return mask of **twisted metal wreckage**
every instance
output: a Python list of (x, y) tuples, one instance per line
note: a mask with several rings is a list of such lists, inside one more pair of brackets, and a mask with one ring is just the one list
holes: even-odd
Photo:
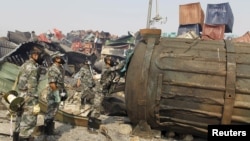
[[(45, 36), (38, 36), (38, 40), (31, 39), (31, 35), (32, 33), (16, 31), (17, 32), (9, 32), (8, 37), (4, 37), (0, 38), (0, 48), (1, 52), (0, 65), (0, 87), (2, 94), (0, 98), (2, 99), (2, 95), (9, 92), (12, 88), (18, 74), (19, 68), (29, 57), (29, 52), (31, 48), (34, 44), (40, 47), (43, 51), (41, 59), (39, 62), (41, 74), (38, 90), (40, 94), (39, 101), (42, 112), (45, 112), (47, 107), (46, 103), (47, 87), (46, 69), (52, 64), (50, 54), (55, 51), (59, 51), (65, 54), (64, 57), (65, 62), (64, 66), (66, 70), (65, 82), (69, 95), (68, 100), (64, 102), (64, 107), (59, 110), (56, 116), (57, 120), (75, 125), (83, 126), (87, 126), (87, 116), (90, 110), (86, 105), (85, 109), (81, 109), (78, 100), (73, 98), (76, 93), (77, 95), (77, 90), (71, 85), (74, 80), (74, 76), (79, 70), (85, 60), (87, 59), (91, 61), (91, 67), (95, 73), (96, 77), (100, 77), (102, 69), (103, 61), (103, 56), (108, 55), (112, 55), (116, 58), (120, 60), (125, 59), (125, 51), (134, 46), (134, 38), (131, 34), (114, 39), (106, 37), (105, 41), (102, 37), (102, 42), (93, 42), (93, 47), (88, 54), (78, 51), (74, 51), (71, 49), (71, 45), (74, 40), (71, 35), (72, 40), (69, 39), (53, 40), (47, 40)], [(110, 114), (126, 115), (124, 96), (123, 92), (124, 90), (124, 81), (115, 89), (121, 94), (108, 97), (105, 98), (104, 102), (104, 106), (109, 113)], [(65, 40), (68, 42), (65, 45)]]
[[(188, 133), (203, 137), (207, 135), (207, 126), (213, 124), (250, 124), (250, 87), (250, 76), (248, 72), (250, 71), (250, 47), (250, 43), (234, 42), (231, 40), (203, 40), (199, 38), (192, 39), (190, 38), (175, 38), (161, 37), (161, 30), (157, 29), (142, 29), (140, 32), (141, 40), (135, 44), (134, 51), (127, 69), (125, 79), (124, 98), (119, 100), (125, 102), (119, 105), (121, 110), (125, 110), (129, 118), (134, 125), (143, 126), (148, 129), (144, 123), (147, 123), (152, 129), (166, 130), (170, 130), (182, 133)], [(17, 65), (1, 60), (1, 88), (5, 91), (10, 90), (16, 75)], [(72, 114), (60, 110), (56, 117), (64, 122), (68, 122), (79, 125), (87, 126), (86, 117)], [(13, 52), (6, 56), (4, 60), (8, 60), (7, 57), (19, 55), (21, 48), (27, 47), (30, 43), (25, 43)], [(41, 94), (47, 81), (45, 79), (40, 82), (39, 89)], [(40, 105), (45, 105), (42, 100)]]

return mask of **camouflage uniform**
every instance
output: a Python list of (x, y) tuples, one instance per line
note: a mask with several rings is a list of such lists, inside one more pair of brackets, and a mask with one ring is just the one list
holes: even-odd
[(48, 91), (47, 100), (48, 106), (45, 118), (45, 120), (48, 120), (53, 121), (55, 115), (58, 110), (59, 106), (59, 104), (61, 101), (61, 97), (59, 95), (62, 90), (64, 90), (64, 78), (65, 72), (62, 64), (58, 66), (57, 64), (53, 63), (51, 67), (49, 68), (47, 73), (48, 77), (48, 83), (55, 82), (57, 86), (58, 89), (53, 91), (49, 88), (48, 87)]
[(29, 59), (31, 60), (28, 60), (21, 66), (19, 74), (18, 89), (20, 95), (19, 96), (21, 97), (28, 98), (23, 107), (22, 106), (22, 111), (17, 112), (17, 116), (16, 123), (15, 132), (20, 132), (20, 136), (24, 137), (28, 137), (31, 136), (36, 125), (37, 119), (37, 115), (33, 115), (33, 107), (38, 104), (38, 96), (37, 89), (39, 77), (38, 70), (38, 65), (33, 59)]
[(89, 65), (90, 64), (84, 64), (81, 68), (79, 72), (79, 76), (78, 80), (79, 78), (81, 82), (81, 99), (84, 100), (86, 98), (89, 100), (91, 99), (88, 99), (90, 96), (90, 98), (92, 97), (93, 98), (94, 96), (92, 88), (94, 87), (95, 83), (93, 78), (91, 72)]
[(92, 111), (90, 116), (93, 117), (98, 118), (100, 115), (102, 108), (102, 103), (104, 96), (102, 92), (102, 85), (99, 84), (101, 83), (97, 83), (97, 84), (94, 88), (95, 94), (93, 104), (93, 111)]
[(121, 76), (120, 71), (123, 67), (125, 62), (123, 61), (118, 64), (118, 65), (111, 67), (105, 69), (101, 77), (100, 83), (102, 86), (102, 91), (105, 96), (108, 95), (110, 95), (114, 90), (116, 86), (119, 81)]
[(100, 82), (101, 83), (97, 85), (95, 89), (96, 93), (95, 95), (93, 107), (94, 109), (91, 115), (91, 117), (99, 117), (102, 107), (102, 103), (104, 96), (110, 95), (114, 90), (117, 84), (118, 83), (121, 76), (119, 72), (123, 67), (124, 65), (124, 60), (117, 65), (112, 67), (106, 68), (102, 74)]

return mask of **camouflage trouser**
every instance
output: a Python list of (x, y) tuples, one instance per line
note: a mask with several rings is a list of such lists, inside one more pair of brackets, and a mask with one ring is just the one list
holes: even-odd
[(21, 116), (22, 113), (20, 113), (16, 115), (15, 127), (14, 132), (20, 132), (20, 128)]
[[(16, 132), (20, 132), (20, 125), (22, 117), (23, 112), (24, 111), (20, 109), (20, 110), (16, 112), (16, 116), (15, 129), (14, 131)], [(28, 93), (24, 92), (20, 92), (19, 95), (20, 93), (19, 97), (23, 97)]]
[(95, 96), (93, 104), (93, 110), (90, 116), (93, 117), (99, 117), (101, 113), (102, 106), (102, 102), (104, 97), (102, 93), (96, 93)]
[(107, 89), (107, 93), (105, 93), (105, 96), (110, 96), (114, 91), (115, 90), (118, 83), (113, 83), (115, 82), (111, 83), (111, 84), (108, 90)]
[(38, 104), (38, 98), (30, 97), (28, 101), (24, 104), (23, 108), (23, 112), (22, 112), (21, 116), (17, 116), (17, 120), (16, 127), (15, 131), (20, 131), (20, 136), (25, 137), (30, 137), (33, 132), (36, 126), (37, 120), (37, 115), (35, 115), (33, 114), (33, 110), (34, 106)]
[(88, 87), (85, 87), (81, 92), (81, 98), (80, 96), (81, 100), (81, 104), (84, 105), (86, 103), (93, 104), (93, 100), (95, 96), (95, 93), (93, 89)]
[(47, 111), (45, 116), (45, 120), (49, 120), (53, 121), (56, 114), (58, 110), (60, 101), (59, 90), (55, 90), (57, 91), (49, 91), (48, 95), (47, 96), (47, 105), (48, 103)]

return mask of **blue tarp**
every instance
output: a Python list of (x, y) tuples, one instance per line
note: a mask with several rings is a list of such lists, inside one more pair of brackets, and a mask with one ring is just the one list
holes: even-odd
[(206, 15), (205, 23), (209, 25), (220, 25), (225, 24), (225, 33), (232, 33), (234, 21), (234, 16), (231, 8), (229, 3), (222, 3), (218, 4), (207, 4), (207, 8)]

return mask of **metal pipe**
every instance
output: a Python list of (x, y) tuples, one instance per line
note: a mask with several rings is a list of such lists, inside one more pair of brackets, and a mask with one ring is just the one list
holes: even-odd
[(156, 16), (159, 16), (158, 5), (158, 0), (156, 0)]
[(146, 28), (150, 28), (150, 24), (151, 14), (152, 4), (152, 0), (149, 0), (148, 13), (147, 20), (147, 24)]

